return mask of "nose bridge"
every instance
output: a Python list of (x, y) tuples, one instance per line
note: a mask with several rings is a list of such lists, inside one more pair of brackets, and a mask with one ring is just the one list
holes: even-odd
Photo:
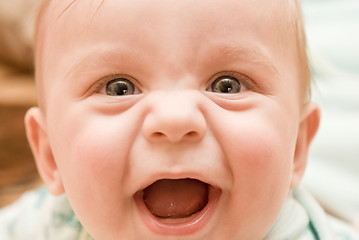
[(152, 95), (149, 104), (151, 104), (150, 109), (145, 118), (143, 125), (143, 131), (146, 138), (152, 141), (164, 140), (172, 142), (187, 141), (193, 141), (201, 139), (204, 135), (206, 131), (206, 122), (203, 114), (201, 110), (200, 98), (198, 96), (195, 92), (189, 90), (187, 91), (160, 91)]

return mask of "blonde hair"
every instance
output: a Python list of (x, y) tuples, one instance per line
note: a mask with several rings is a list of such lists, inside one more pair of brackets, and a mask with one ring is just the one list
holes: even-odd
[(289, 0), (289, 5), (292, 12), (291, 14), (295, 17), (294, 22), (293, 20), (294, 26), (293, 26), (295, 33), (295, 38), (297, 50), (299, 61), (299, 77), (301, 85), (300, 86), (301, 91), (300, 96), (303, 103), (304, 104), (308, 103), (311, 98), (311, 88), (312, 76), (309, 64), (308, 56), (307, 51), (307, 43), (305, 31), (301, 5), (299, 0)]
[(34, 48), (34, 53), (35, 73), (35, 77), (37, 88), (37, 93), (38, 91), (37, 97), (39, 107), (42, 109), (44, 108), (44, 101), (43, 97), (44, 95), (43, 84), (41, 84), (43, 80), (41, 79), (43, 78), (41, 73), (42, 69), (41, 59), (42, 59), (44, 48), (44, 32), (46, 31), (46, 27), (44, 24), (44, 19), (47, 8), (48, 9), (49, 5), (51, 2), (51, 0), (43, 0), (38, 10), (35, 27)]
[[(287, 0), (290, 12), (289, 13), (289, 20), (291, 24), (291, 28), (289, 30), (286, 28), (283, 33), (284, 34), (293, 36), (296, 45), (298, 56), (298, 64), (299, 74), (298, 78), (300, 82), (300, 99), (303, 105), (309, 102), (311, 97), (311, 81), (312, 77), (307, 56), (307, 48), (305, 31), (300, 0)], [(35, 75), (38, 91), (38, 104), (42, 109), (44, 106), (44, 91), (42, 71), (42, 57), (44, 49), (44, 41), (46, 29), (47, 27), (44, 20), (49, 6), (52, 0), (44, 0), (39, 10), (35, 30)], [(76, 1), (78, 0), (72, 0), (70, 6)]]

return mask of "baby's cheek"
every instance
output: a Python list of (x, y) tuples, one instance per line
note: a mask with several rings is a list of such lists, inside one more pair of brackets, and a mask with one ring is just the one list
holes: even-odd
[(119, 225), (125, 225), (125, 223), (118, 224), (122, 220), (117, 218), (119, 212), (126, 214), (126, 208), (124, 198), (125, 194), (122, 188), (126, 172), (127, 156), (126, 142), (122, 138), (119, 130), (112, 127), (108, 124), (101, 127), (91, 124), (82, 126), (67, 144), (68, 150), (62, 161), (64, 161), (62, 172), (64, 176), (64, 183), (66, 191), (75, 211), (83, 223), (88, 226), (95, 224), (92, 219), (104, 223), (112, 218), (112, 224)]
[[(254, 129), (242, 129), (242, 133), (235, 146), (227, 149), (228, 160), (232, 171), (234, 182), (230, 194), (228, 208), (233, 217), (233, 221), (243, 224), (243, 228), (250, 228), (258, 225), (258, 223), (262, 224), (262, 228), (268, 230), (273, 223), (288, 193), (290, 181), (290, 170), (291, 166), (287, 153), (283, 153), (280, 146), (285, 143), (272, 131), (268, 131), (263, 127)], [(258, 131), (256, 135), (254, 131)]]
[(247, 192), (242, 189), (247, 189), (248, 193), (253, 193), (253, 197), (260, 199), (260, 197), (268, 198), (276, 193), (282, 196), (287, 191), (290, 181), (292, 162), (292, 156), (290, 142), (285, 136), (286, 134), (279, 128), (280, 124), (276, 125), (264, 119), (260, 121), (256, 120), (242, 122), (241, 125), (233, 125), (234, 132), (228, 140), (232, 144), (224, 144), (225, 151), (235, 179), (235, 187), (240, 191)]
[(227, 155), (235, 158), (237, 163), (241, 165), (241, 167), (257, 169), (265, 169), (273, 167), (278, 167), (278, 163), (282, 161), (288, 154), (288, 142), (286, 143), (279, 132), (271, 125), (264, 123), (259, 123), (254, 127), (247, 123), (248, 124), (243, 123), (241, 128), (237, 130), (233, 128), (234, 132), (231, 138), (228, 138), (229, 143), (224, 144), (225, 149), (231, 153)]
[(111, 179), (110, 174), (114, 172), (116, 177), (122, 174), (128, 157), (128, 144), (121, 136), (125, 130), (113, 128), (111, 126), (105, 127), (104, 126), (96, 128), (90, 126), (89, 129), (83, 131), (83, 134), (81, 134), (74, 139), (73, 152), (72, 157), (78, 166), (82, 166), (82, 170), (88, 172), (93, 178), (106, 179), (106, 178)]

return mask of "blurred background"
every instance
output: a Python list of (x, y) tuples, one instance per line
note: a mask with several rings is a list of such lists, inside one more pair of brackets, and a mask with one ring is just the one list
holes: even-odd
[[(359, 0), (302, 0), (308, 41), (308, 50), (314, 77), (313, 99), (319, 103), (322, 109), (322, 118), (321, 125), (310, 152), (308, 167), (303, 183), (321, 203), (328, 212), (348, 222), (359, 225)], [(0, 207), (9, 204), (18, 198), (24, 191), (41, 185), (41, 181), (37, 173), (31, 152), (25, 136), (25, 131), (23, 122), (24, 114), (29, 107), (36, 105), (35, 87), (33, 73), (33, 37), (34, 21), (39, 4), (41, 0), (0, 0)]]
[(24, 121), (24, 114), (29, 107), (36, 105), (35, 87), (32, 68), (33, 56), (32, 40), (33, 38), (33, 25), (37, 8), (41, 0), (16, 0), (12, 1), (0, 0), (0, 207), (9, 204), (19, 197), (26, 190), (31, 189), (41, 184), (41, 181), (37, 173), (31, 151), (27, 142), (25, 134)]
[(322, 115), (320, 128), (311, 148), (307, 170), (303, 182), (306, 188), (310, 190), (325, 208), (330, 213), (349, 222), (356, 224), (359, 230), (359, 0), (302, 0), (304, 17), (308, 43), (308, 51), (314, 79), (313, 94), (313, 100), (319, 103)]

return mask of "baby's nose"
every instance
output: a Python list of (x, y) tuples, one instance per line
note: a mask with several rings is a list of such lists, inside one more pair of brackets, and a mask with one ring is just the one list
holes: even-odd
[(150, 110), (145, 117), (143, 125), (143, 133), (146, 138), (151, 141), (166, 141), (174, 143), (185, 141), (193, 142), (202, 139), (206, 132), (207, 125), (200, 107), (200, 98), (199, 93), (188, 91), (173, 91), (169, 92), (161, 92), (153, 93), (149, 102), (150, 104)]

